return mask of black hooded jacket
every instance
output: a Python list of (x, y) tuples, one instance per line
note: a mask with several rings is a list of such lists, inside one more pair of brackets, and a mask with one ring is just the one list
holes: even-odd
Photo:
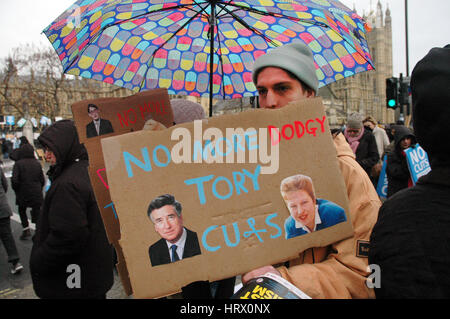
[(370, 130), (363, 128), (364, 132), (360, 140), (355, 154), (356, 160), (369, 176), (371, 176), (371, 171), (373, 166), (379, 161), (380, 155), (379, 156), (375, 138), (373, 134)]
[(34, 149), (31, 144), (25, 144), (15, 151), (16, 161), (13, 168), (13, 172), (11, 180), (11, 183), (16, 195), (16, 202), (18, 206), (31, 207), (39, 207), (42, 203), (43, 200), (42, 189), (45, 183), (45, 180), (42, 168), (39, 162), (34, 156)]
[(35, 293), (42, 298), (93, 298), (103, 295), (111, 288), (113, 281), (112, 251), (107, 239), (104, 227), (90, 182), (87, 169), (88, 163), (87, 151), (79, 141), (75, 126), (72, 121), (63, 120), (57, 122), (45, 130), (39, 137), (39, 141), (44, 147), (48, 147), (56, 156), (57, 163), (50, 168), (48, 174), (51, 181), (51, 185), (45, 196), (44, 203), (38, 223), (30, 260), (30, 267)]
[(450, 216), (449, 212), (450, 200), (450, 162), (440, 166), (435, 162), (432, 166), (432, 171), (419, 179), (415, 187), (401, 190), (384, 203), (380, 210), (377, 222), (374, 227), (370, 238), (369, 259), (369, 264), (376, 264), (381, 268), (380, 286), (375, 291), (377, 298), (417, 298), (446, 299), (450, 298), (450, 231)]
[(416, 139), (414, 135), (410, 129), (405, 126), (398, 125), (395, 132), (394, 139), (395, 146), (393, 151), (390, 152), (387, 157), (387, 163), (386, 170), (388, 181), (388, 185), (387, 196), (388, 198), (400, 190), (408, 187), (408, 182), (410, 178), (410, 174), (404, 153), (400, 146), (401, 140), (409, 136), (412, 140), (412, 145), (416, 144)]
[(381, 270), (379, 285), (375, 292), (377, 298), (411, 298), (450, 299), (450, 159), (448, 155), (450, 147), (450, 133), (447, 126), (450, 121), (450, 89), (450, 44), (443, 48), (434, 48), (421, 60), (417, 63), (411, 75), (411, 81), (414, 127), (418, 142), (428, 154), (432, 170), (427, 175), (420, 177), (415, 186), (398, 192), (384, 203), (380, 210), (377, 222), (373, 228), (370, 240), (368, 264), (377, 264)]

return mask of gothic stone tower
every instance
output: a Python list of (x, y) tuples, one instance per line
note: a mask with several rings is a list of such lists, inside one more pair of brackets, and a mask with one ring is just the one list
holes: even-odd
[(375, 70), (370, 71), (357, 74), (354, 76), (340, 80), (321, 89), (319, 96), (322, 92), (326, 96), (331, 95), (325, 91), (331, 91), (332, 95), (343, 101), (343, 106), (341, 122), (345, 122), (346, 115), (355, 112), (359, 112), (365, 115), (371, 115), (377, 119), (380, 123), (390, 123), (394, 122), (394, 111), (387, 110), (385, 99), (386, 78), (391, 77), (393, 73), (392, 52), (392, 29), (390, 11), (388, 7), (384, 15), (380, 1), (378, 1), (376, 11), (370, 10), (368, 15), (363, 14), (363, 18), (372, 26), (372, 31), (367, 34), (368, 45), (374, 62)]

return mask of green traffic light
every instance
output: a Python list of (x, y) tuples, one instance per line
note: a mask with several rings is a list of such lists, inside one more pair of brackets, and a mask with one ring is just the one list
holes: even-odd
[(388, 106), (391, 107), (395, 107), (396, 105), (396, 101), (394, 99), (390, 99), (388, 102)]

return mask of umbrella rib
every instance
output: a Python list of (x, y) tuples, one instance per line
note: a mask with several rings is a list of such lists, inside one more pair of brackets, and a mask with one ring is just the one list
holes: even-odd
[[(224, 73), (223, 66), (223, 60), (221, 52), (221, 43), (219, 34), (217, 34), (218, 43), (219, 47), (216, 51), (215, 54), (217, 54), (219, 59), (222, 73), (222, 77)], [(219, 28), (220, 15), (219, 15), (224, 8), (221, 6), (220, 5), (221, 10), (216, 14), (217, 22), (217, 29), (218, 33), (222, 34), (223, 37), (223, 35), (222, 31)], [(222, 96), (224, 100), (225, 98), (225, 92), (224, 83), (222, 80)], [(218, 53), (219, 51), (220, 53), (220, 54)]]
[(219, 3), (222, 4), (236, 7), (236, 8), (261, 15), (270, 16), (278, 18), (285, 18), (294, 21), (299, 22), (310, 23), (308, 24), (318, 25), (330, 28), (330, 26), (325, 23), (317, 21), (304, 19), (293, 17), (278, 13), (265, 12), (254, 8), (250, 8), (233, 3), (229, 3), (221, 2)]
[(229, 2), (219, 2), (222, 4), (232, 6), (246, 11), (251, 12), (262, 15), (275, 17), (278, 18), (285, 18), (292, 21), (307, 23), (320, 26), (325, 27), (331, 30), (341, 38), (347, 43), (363, 58), (370, 64), (374, 67), (374, 66), (366, 57), (361, 54), (352, 41), (351, 42), (346, 39), (338, 32), (327, 24), (323, 22), (309, 20), (298, 18), (287, 16), (283, 14), (266, 12), (258, 10), (259, 9), (250, 8), (233, 3)]
[(149, 62), (147, 62), (147, 69), (142, 80), (140, 84), (140, 89), (142, 89), (144, 83), (147, 76), (148, 72), (150, 68), (150, 65), (153, 60), (155, 53), (159, 50), (166, 44), (180, 31), (194, 19), (204, 11), (205, 11), (205, 8), (201, 8), (203, 9), (199, 11), (196, 11), (196, 14), (187, 21), (178, 29), (163, 43), (155, 50), (154, 51), (149, 59)]
[[(224, 74), (223, 65), (223, 61), (221, 51), (221, 43), (219, 35), (217, 34), (219, 48), (217, 49), (215, 53), (217, 53), (220, 63), (222, 72), (222, 78)], [(225, 98), (225, 92), (224, 85), (224, 81), (222, 81), (222, 94), (224, 100)], [(222, 33), (219, 29), (218, 23), (217, 26), (218, 34), (220, 31), (221, 35)], [(213, 69), (210, 69), (210, 73), (212, 70)], [(219, 51), (220, 53), (219, 55), (218, 53)]]
[(253, 32), (258, 35), (262, 37), (267, 41), (271, 43), (271, 44), (275, 46), (279, 46), (278, 44), (268, 37), (262, 33), (262, 32), (255, 28), (249, 25), (239, 17), (237, 16), (232, 12), (225, 8), (222, 8), (226, 11), (241, 24), (245, 27)]

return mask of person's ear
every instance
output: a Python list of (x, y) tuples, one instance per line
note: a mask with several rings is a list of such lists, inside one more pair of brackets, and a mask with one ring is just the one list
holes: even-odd
[(311, 89), (308, 89), (307, 92), (307, 98), (312, 98), (316, 97), (315, 91)]

